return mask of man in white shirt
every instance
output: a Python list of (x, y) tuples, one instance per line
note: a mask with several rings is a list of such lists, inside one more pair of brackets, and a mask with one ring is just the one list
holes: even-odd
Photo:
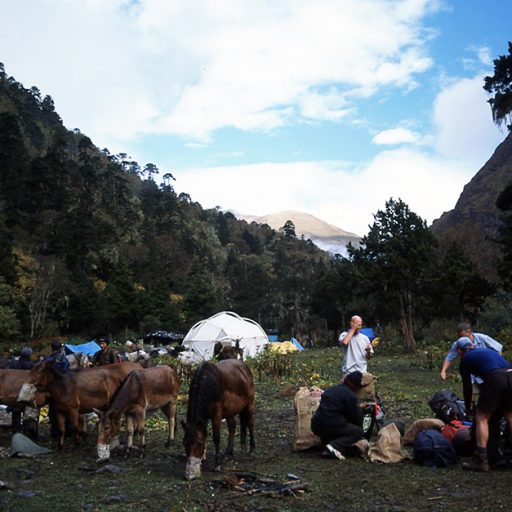
[(367, 372), (367, 360), (370, 358), (374, 351), (369, 339), (366, 335), (360, 332), (363, 322), (360, 316), (355, 315), (351, 319), (350, 330), (340, 333), (339, 341), (344, 350), (342, 373), (345, 376), (355, 371), (359, 371), (363, 373)]

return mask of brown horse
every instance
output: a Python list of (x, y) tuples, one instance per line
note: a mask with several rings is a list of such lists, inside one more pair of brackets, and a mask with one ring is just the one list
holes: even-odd
[(99, 460), (106, 460), (109, 456), (108, 444), (119, 432), (121, 417), (125, 415), (127, 422), (127, 457), (132, 449), (134, 433), (139, 436), (142, 449), (141, 456), (144, 456), (145, 444), (145, 432), (144, 434), (146, 412), (161, 409), (168, 421), (168, 437), (166, 447), (173, 445), (176, 425), (177, 399), (180, 385), (179, 377), (175, 369), (168, 366), (159, 366), (140, 370), (134, 370), (128, 375), (112, 400), (107, 410), (102, 413), (98, 411), (100, 415), (97, 444)]
[(75, 433), (75, 441), (80, 442), (82, 436), (86, 436), (86, 425), (79, 421), (80, 414), (91, 412), (95, 409), (105, 410), (114, 395), (128, 374), (133, 370), (140, 370), (141, 366), (135, 363), (122, 363), (82, 369), (78, 371), (61, 374), (53, 368), (53, 360), (43, 360), (27, 373), (27, 378), (17, 399), (21, 401), (32, 401), (35, 390), (50, 394), (50, 403), (54, 407), (59, 434), (58, 443), (58, 449), (63, 447), (65, 431), (65, 419), (68, 418)]
[(247, 427), (250, 435), (250, 453), (255, 449), (253, 426), (254, 397), (255, 391), (251, 372), (248, 366), (242, 361), (234, 359), (227, 359), (216, 364), (204, 363), (198, 368), (192, 379), (189, 390), (187, 414), (187, 421), (182, 423), (185, 432), (184, 443), (187, 459), (185, 477), (189, 480), (200, 477), (201, 471), (201, 460), (204, 459), (208, 420), (212, 421), (212, 435), (215, 447), (215, 465), (218, 470), (220, 463), (219, 450), (221, 421), (225, 417), (229, 433), (226, 454), (233, 455), (236, 424), (235, 416), (238, 414), (240, 418), (240, 436), (242, 449), (246, 450)]
[[(35, 404), (32, 404), (24, 406), (17, 401), (18, 395), (23, 384), (27, 379), (29, 372), (28, 370), (9, 369), (0, 369), (0, 403), (9, 406), (12, 411), (12, 428), (13, 432), (17, 432), (23, 429), (31, 438), (37, 438), (39, 407), (46, 401), (46, 395), (38, 393), (35, 399)], [(23, 411), (24, 415), (23, 426), (22, 424), (21, 415)]]

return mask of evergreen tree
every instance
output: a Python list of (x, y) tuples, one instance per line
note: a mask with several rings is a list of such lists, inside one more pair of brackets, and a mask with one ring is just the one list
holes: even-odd
[(386, 202), (385, 210), (379, 210), (374, 216), (375, 221), (357, 249), (349, 249), (350, 255), (364, 284), (382, 300), (392, 301), (398, 309), (398, 315), (405, 342), (406, 349), (413, 353), (416, 349), (414, 327), (417, 301), (421, 296), (436, 264), (436, 240), (427, 228), (426, 223), (401, 200), (391, 199)]

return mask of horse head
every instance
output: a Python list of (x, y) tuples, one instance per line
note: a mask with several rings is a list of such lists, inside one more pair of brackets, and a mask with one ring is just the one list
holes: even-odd
[(46, 388), (51, 377), (50, 372), (53, 367), (52, 361), (43, 360), (33, 367), (28, 373), (27, 379), (20, 389), (17, 399), (18, 402), (27, 403), (33, 403), (36, 399), (36, 395), (37, 391)]
[(99, 419), (98, 424), (98, 432), (97, 445), (109, 445), (113, 438), (114, 438), (118, 435), (120, 428), (120, 422), (116, 420), (113, 414), (108, 412), (103, 412), (95, 409), (94, 412), (98, 415)]
[(206, 456), (206, 438), (207, 432), (206, 423), (200, 422), (191, 423), (182, 421), (182, 426), (184, 430), (184, 434), (183, 443), (187, 458), (185, 474), (185, 478), (189, 480), (201, 477), (201, 463)]

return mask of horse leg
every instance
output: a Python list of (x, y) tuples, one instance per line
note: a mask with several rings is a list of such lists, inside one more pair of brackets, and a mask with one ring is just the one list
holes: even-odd
[(215, 470), (218, 471), (220, 470), (221, 462), (221, 458), (219, 454), (220, 440), (221, 419), (222, 419), (220, 414), (215, 414), (212, 420), (212, 436), (214, 444), (215, 450)]
[(246, 434), (243, 430), (249, 429), (249, 453), (253, 452), (255, 448), (254, 433), (254, 420), (253, 416), (254, 406), (255, 405), (251, 404), (244, 409), (240, 415), (241, 417), (241, 441), (243, 444), (244, 450), (246, 445)]
[(176, 403), (174, 401), (174, 411), (173, 408), (173, 404), (170, 400), (170, 402), (163, 406), (161, 410), (167, 418), (168, 428), (168, 432), (167, 441), (165, 445), (167, 449), (174, 444), (175, 424), (176, 407)]
[(226, 421), (228, 428), (228, 442), (226, 450), (226, 454), (230, 456), (233, 456), (234, 452), (234, 439), (236, 427), (236, 421), (234, 415), (233, 417), (227, 418), (226, 417)]
[(138, 436), (140, 440), (141, 450), (140, 457), (143, 458), (145, 454), (146, 445), (145, 436), (145, 411), (141, 411), (143, 412), (136, 415), (136, 420)]
[(55, 417), (56, 427), (58, 442), (57, 448), (60, 450), (64, 447), (65, 430), (65, 424), (66, 416), (61, 413), (55, 410)]
[(132, 416), (128, 415), (126, 417), (127, 439), (127, 445), (125, 457), (129, 456), (132, 449), (133, 443), (134, 429), (133, 420)]

